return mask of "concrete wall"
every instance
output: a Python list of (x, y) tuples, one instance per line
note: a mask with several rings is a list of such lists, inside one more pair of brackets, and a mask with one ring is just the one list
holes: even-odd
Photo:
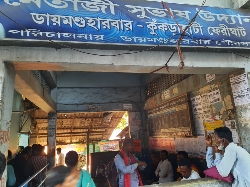
[(235, 9), (240, 8), (250, 8), (250, 0), (233, 0), (234, 6), (234, 8), (237, 8)]
[(59, 72), (57, 76), (57, 88), (52, 91), (52, 98), (57, 102), (57, 108), (58, 112), (67, 111), (71, 112), (74, 111), (109, 111), (126, 110), (126, 104), (132, 104), (132, 110), (138, 110), (142, 109), (143, 104), (145, 100), (145, 87), (140, 84), (145, 83), (152, 79), (150, 75), (149, 79), (144, 76), (142, 78), (140, 74), (112, 73), (105, 73), (71, 72)]
[[(236, 107), (237, 116), (238, 120), (238, 125), (240, 132), (242, 145), (249, 153), (250, 151), (250, 104), (245, 104), (247, 105), (243, 105)], [(249, 83), (250, 83), (250, 74), (248, 71), (248, 79)]]
[(19, 142), (19, 130), (20, 118), (20, 114), (12, 114), (11, 123), (10, 132), (10, 136), (9, 147), (8, 149), (12, 152), (13, 156), (15, 155), (18, 148)]
[[(13, 100), (14, 88), (14, 84), (15, 78), (14, 80), (15, 73), (14, 69), (10, 66), (5, 65), (5, 64), (2, 59), (1, 61), (0, 59), (0, 125), (1, 137), (0, 152), (4, 154), (7, 156), (10, 138), (9, 135), (9, 131), (11, 124), (12, 104)], [(6, 169), (2, 176), (1, 183), (5, 186), (7, 174), (7, 173)]]
[[(249, 123), (250, 119), (249, 111), (250, 109), (250, 105), (245, 105), (237, 107), (234, 105), (234, 101), (230, 81), (230, 76), (235, 76), (244, 73), (244, 70), (239, 70), (226, 75), (216, 75), (213, 81), (208, 83), (204, 75), (196, 75), (192, 76), (169, 88), (170, 97), (168, 99), (174, 98), (183, 94), (188, 93), (189, 99), (193, 97), (209, 93), (214, 91), (219, 90), (221, 98), (221, 101), (213, 104), (209, 104), (210, 111), (206, 112), (203, 108), (203, 115), (209, 116), (202, 119), (202, 123), (208, 122), (210, 118), (215, 118), (223, 124), (225, 125), (225, 121), (232, 120), (236, 120), (236, 130), (240, 137), (239, 142), (240, 145), (250, 152), (250, 146), (249, 142), (250, 138), (250, 127)], [(164, 102), (165, 100), (163, 96), (164, 92), (158, 94), (147, 101), (146, 102), (145, 108), (149, 109)], [(196, 135), (195, 122), (196, 115), (192, 111), (191, 122), (195, 136)], [(153, 107), (151, 104), (155, 103)]]
[(11, 122), (10, 131), (10, 135), (9, 150), (11, 150), (13, 155), (15, 154), (18, 148), (19, 142), (19, 130), (20, 126), (21, 114), (17, 111), (21, 111), (23, 110), (22, 101), (22, 96), (16, 91), (14, 91), (13, 102), (12, 111), (15, 111), (12, 113)]

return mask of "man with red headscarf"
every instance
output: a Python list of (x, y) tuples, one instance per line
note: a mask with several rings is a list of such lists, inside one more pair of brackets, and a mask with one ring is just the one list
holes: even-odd
[(134, 149), (134, 143), (133, 139), (125, 139), (123, 143), (123, 147), (119, 154), (115, 157), (114, 161), (116, 166), (118, 170), (119, 178), (119, 187), (134, 187), (143, 186), (142, 182), (141, 177), (138, 171), (138, 166), (139, 168), (139, 169), (143, 169), (148, 165), (144, 162), (142, 162), (138, 160), (133, 153)]

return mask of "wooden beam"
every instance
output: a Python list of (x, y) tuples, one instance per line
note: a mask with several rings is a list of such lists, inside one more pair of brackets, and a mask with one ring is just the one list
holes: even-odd
[(87, 134), (87, 144), (86, 142), (87, 146), (87, 151), (86, 155), (87, 153), (86, 158), (86, 162), (87, 170), (88, 172), (90, 168), (89, 167), (90, 159), (89, 154), (89, 150), (90, 136), (90, 131), (88, 131)]
[[(103, 117), (83, 117), (79, 118), (75, 118), (76, 119), (85, 119), (89, 118), (96, 119), (103, 119)], [(58, 120), (73, 120), (74, 118), (73, 117), (71, 118), (58, 118)], [(45, 120), (49, 121), (48, 120), (47, 118), (41, 118), (37, 117), (36, 119), (41, 121), (45, 121), (46, 122)], [(121, 117), (112, 117), (112, 119), (121, 119)], [(109, 120), (103, 120), (104, 122)]]
[[(77, 135), (86, 134), (89, 132), (85, 131), (87, 132), (75, 132), (69, 133), (71, 132), (67, 133), (56, 133), (57, 137), (59, 135)], [(32, 136), (47, 136), (47, 133), (31, 133), (33, 134), (29, 134)], [(90, 134), (102, 134), (106, 131), (89, 131)], [(22, 134), (26, 134), (24, 133), (19, 133)]]

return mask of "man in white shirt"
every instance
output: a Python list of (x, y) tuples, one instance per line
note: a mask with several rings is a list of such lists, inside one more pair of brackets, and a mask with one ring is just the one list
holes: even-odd
[(193, 170), (192, 169), (190, 160), (186, 158), (182, 158), (184, 159), (179, 160), (178, 165), (179, 170), (182, 175), (183, 179), (181, 181), (187, 180), (198, 179), (200, 178), (199, 174)]
[(163, 183), (172, 182), (174, 181), (173, 176), (174, 176), (173, 171), (172, 165), (171, 164), (168, 160), (168, 152), (166, 150), (162, 150), (160, 155), (161, 159), (155, 172), (156, 176), (160, 177), (159, 178), (159, 183)]
[(57, 166), (63, 165), (64, 167), (65, 163), (65, 157), (63, 153), (61, 153), (61, 148), (57, 148), (57, 156), (58, 154)]
[[(215, 159), (213, 158), (212, 137), (209, 135), (206, 140), (207, 147), (207, 152), (206, 159), (208, 168), (215, 166), (222, 177), (226, 177), (231, 173), (234, 177), (234, 181), (232, 185), (234, 187), (250, 187), (250, 154), (244, 149), (236, 144), (233, 143), (232, 133), (230, 129), (226, 127), (221, 127), (214, 130), (214, 136), (216, 145), (215, 146)], [(226, 149), (223, 157), (218, 151), (222, 149)]]

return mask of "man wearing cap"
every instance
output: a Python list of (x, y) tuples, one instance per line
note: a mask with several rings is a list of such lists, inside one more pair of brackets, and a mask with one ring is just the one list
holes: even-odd
[(139, 169), (143, 169), (148, 165), (144, 162), (139, 161), (137, 157), (133, 154), (134, 148), (134, 143), (133, 139), (125, 139), (123, 143), (123, 145), (122, 149), (119, 154), (117, 154), (114, 161), (117, 168), (119, 172), (119, 187), (134, 187), (143, 186), (143, 185), (140, 174), (139, 175), (138, 166), (139, 168)]

